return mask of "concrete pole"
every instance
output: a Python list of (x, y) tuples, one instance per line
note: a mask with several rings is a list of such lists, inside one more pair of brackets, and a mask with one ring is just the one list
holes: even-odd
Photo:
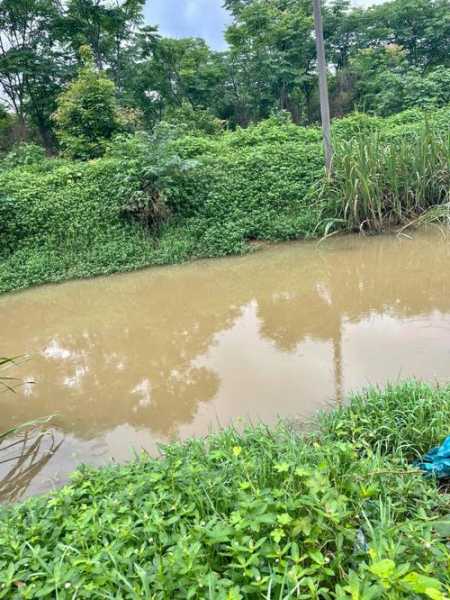
[(315, 28), (319, 85), (321, 116), (323, 133), (323, 137), (326, 171), (328, 176), (331, 176), (333, 153), (331, 139), (330, 114), (328, 89), (327, 78), (327, 66), (325, 54), (321, 8), (321, 0), (313, 0)]

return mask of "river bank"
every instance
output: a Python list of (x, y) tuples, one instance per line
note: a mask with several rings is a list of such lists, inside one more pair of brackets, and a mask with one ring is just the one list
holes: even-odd
[(301, 127), (272, 118), (248, 128), (214, 135), (179, 135), (169, 139), (141, 134), (115, 140), (104, 157), (89, 162), (46, 157), (27, 146), (0, 161), (0, 293), (46, 283), (139, 269), (146, 266), (171, 264), (249, 252), (256, 242), (320, 238), (325, 234), (341, 231), (386, 231), (447, 202), (449, 185), (448, 152), (449, 107), (430, 113), (413, 110), (384, 119), (363, 114), (356, 114), (334, 121), (333, 132), (336, 148), (333, 182), (325, 181), (320, 130), (315, 127)]
[(411, 382), (353, 397), (347, 406), (320, 417), (314, 433), (306, 434), (286, 425), (277, 428), (249, 427), (242, 434), (231, 428), (211, 437), (165, 446), (160, 460), (144, 456), (127, 465), (101, 469), (83, 468), (74, 474), (71, 483), (49, 497), (36, 497), (14, 507), (0, 509), (0, 593), (7, 598), (57, 597), (62, 598), (212, 598), (217, 599), (262, 598), (446, 598), (450, 589), (447, 540), (449, 496), (414, 468), (413, 461), (447, 435), (450, 418), (450, 388), (433, 389), (423, 384)]

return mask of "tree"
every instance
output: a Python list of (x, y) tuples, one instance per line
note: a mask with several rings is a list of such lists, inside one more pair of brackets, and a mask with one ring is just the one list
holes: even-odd
[[(178, 115), (186, 122), (205, 121), (212, 115), (234, 126), (261, 120), (278, 111), (288, 111), (296, 123), (314, 123), (320, 119), (316, 55), (313, 29), (312, 0), (223, 0), (234, 20), (225, 34), (230, 48), (225, 52), (215, 52), (198, 38), (174, 39), (160, 37), (155, 26), (143, 25), (143, 0), (0, 0), (0, 98), (15, 115), (12, 138), (35, 140), (38, 134), (49, 152), (55, 149), (54, 122), (50, 117), (57, 109), (56, 98), (76, 76), (82, 62), (79, 49), (85, 44), (91, 47), (96, 70), (104, 76), (99, 78), (108, 87), (107, 77), (114, 82), (117, 102), (123, 108), (143, 115), (146, 128), (151, 130), (158, 121)], [(446, 101), (447, 70), (450, 66), (450, 0), (392, 0), (367, 9), (352, 8), (348, 0), (322, 1), (324, 32), (333, 115), (342, 115), (356, 107), (387, 115), (406, 106), (440, 105)]]
[(143, 20), (142, 10), (146, 0), (115, 0), (111, 1), (101, 0), (68, 0), (67, 8), (60, 22), (60, 32), (70, 44), (74, 53), (78, 56), (79, 48), (84, 45), (89, 45), (92, 49), (94, 60), (98, 70), (109, 69), (116, 86), (120, 88), (124, 66), (124, 53), (126, 49)]
[(322, 8), (327, 57), (337, 70), (341, 70), (346, 67), (352, 54), (363, 44), (364, 20), (365, 10), (358, 8), (351, 8), (349, 0), (335, 0), (330, 3), (324, 3)]
[(254, 0), (245, 2), (226, 2), (236, 19), (226, 32), (226, 38), (230, 46), (230, 59), (233, 70), (233, 89), (237, 106), (243, 106), (245, 113), (237, 117), (237, 121), (242, 123), (267, 117), (273, 110), (288, 110), (296, 123), (307, 117), (308, 103), (315, 80), (314, 70), (315, 62), (315, 51), (312, 33), (313, 24), (311, 0)]
[(147, 124), (152, 125), (164, 117), (165, 113), (181, 107), (187, 102), (193, 109), (208, 109), (215, 114), (221, 116), (224, 110), (225, 96), (226, 66), (223, 54), (211, 50), (203, 40), (195, 38), (174, 39), (168, 38), (160, 38), (154, 34), (154, 29), (138, 35), (138, 43), (133, 54), (135, 59), (126, 73), (123, 99), (125, 103), (135, 106), (141, 109), (145, 115)]
[[(371, 47), (390, 44), (395, 44), (405, 49), (407, 61), (414, 66), (427, 67), (439, 64), (450, 65), (450, 0), (395, 0), (370, 8), (367, 12), (368, 21), (371, 26), (367, 28), (368, 42)], [(380, 32), (384, 32), (384, 37), (380, 37)]]
[(78, 76), (60, 96), (57, 101), (58, 108), (54, 115), (54, 120), (57, 127), (56, 133), (64, 151), (72, 158), (85, 159), (95, 158), (102, 155), (108, 142), (114, 134), (122, 130), (124, 125), (121, 119), (115, 96), (115, 84), (103, 74), (97, 71), (94, 65), (92, 53), (89, 47), (85, 46), (79, 50), (83, 64)]
[(25, 139), (28, 120), (37, 127), (45, 146), (50, 149), (53, 143), (49, 116), (54, 108), (54, 99), (60, 88), (65, 66), (60, 52), (56, 46), (51, 26), (59, 16), (59, 6), (56, 0), (0, 0), (0, 90), (10, 109), (14, 111), (18, 119), (21, 139)]
[(404, 104), (404, 108), (415, 108), (430, 109), (442, 107), (450, 103), (450, 67), (439, 65), (434, 69), (426, 73), (425, 77), (419, 70), (411, 70), (405, 74), (401, 83), (403, 88)]
[(8, 150), (11, 145), (11, 135), (12, 125), (13, 119), (4, 106), (0, 102), (0, 153)]
[(385, 116), (396, 113), (409, 108), (437, 108), (450, 102), (450, 68), (442, 65), (424, 72), (418, 67), (413, 67), (408, 63), (406, 51), (398, 46), (393, 45), (386, 48), (378, 49), (369, 49), (361, 51), (351, 60), (348, 71), (351, 75), (353, 88), (353, 98), (356, 105), (362, 110)]
[(396, 45), (391, 45), (385, 48), (370, 48), (359, 51), (351, 60), (347, 70), (347, 76), (351, 76), (352, 82), (353, 103), (362, 111), (376, 113), (384, 115), (402, 110), (403, 102), (400, 80), (401, 74), (408, 70), (409, 66), (403, 49)]

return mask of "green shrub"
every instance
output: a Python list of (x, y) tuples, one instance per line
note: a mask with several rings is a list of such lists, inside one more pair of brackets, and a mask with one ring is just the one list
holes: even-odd
[[(320, 420), (318, 433), (303, 435), (287, 424), (271, 431), (261, 426), (248, 428), (241, 434), (231, 428), (205, 439), (166, 446), (160, 459), (144, 457), (125, 466), (113, 466), (99, 470), (83, 467), (73, 475), (71, 483), (52, 495), (28, 500), (23, 504), (0, 510), (0, 594), (8, 598), (183, 598), (223, 600), (269, 598), (408, 600), (426, 598), (445, 600), (449, 592), (448, 495), (439, 492), (434, 481), (421, 475), (406, 459), (422, 451), (426, 442), (437, 443), (447, 434), (450, 409), (450, 388), (435, 391), (428, 386), (409, 383), (381, 392), (372, 391), (351, 401), (348, 407)], [(398, 408), (404, 403), (408, 410), (405, 419)]]
[(177, 195), (179, 184), (187, 171), (195, 166), (195, 162), (188, 159), (182, 159), (170, 145), (174, 133), (171, 128), (159, 127), (152, 135), (141, 132), (132, 136), (117, 136), (108, 149), (108, 155), (118, 160), (115, 179), (116, 194), (120, 199), (120, 203), (123, 213), (130, 216), (149, 228), (156, 229), (170, 216), (172, 210), (177, 208), (175, 199)]
[(62, 163), (56, 168), (50, 171), (20, 167), (5, 173), (1, 176), (3, 192), (7, 194), (7, 204), (14, 211), (17, 234), (14, 239), (17, 245), (29, 245), (35, 243), (71, 247), (84, 245), (85, 240), (121, 225), (116, 199), (109, 188), (111, 178), (115, 173), (116, 162), (111, 160), (86, 163)]
[(335, 139), (351, 140), (353, 136), (369, 134), (379, 130), (386, 126), (386, 122), (384, 119), (366, 114), (357, 112), (346, 117), (334, 120), (332, 127), (332, 132)]
[(0, 192), (0, 238), (1, 242), (0, 247), (0, 257), (4, 257), (8, 255), (16, 249), (18, 244), (27, 234), (26, 230), (23, 229), (20, 222), (21, 221), (19, 212), (20, 208), (19, 204), (12, 198)]
[(217, 135), (222, 132), (224, 123), (212, 114), (209, 110), (200, 108), (194, 109), (191, 104), (185, 101), (179, 108), (169, 108), (164, 117), (164, 122), (176, 128), (177, 132), (182, 135), (194, 135), (198, 136), (211, 135)]
[(13, 144), (13, 140), (14, 126), (16, 123), (16, 118), (5, 108), (0, 101), (0, 156), (8, 152)]
[(78, 76), (58, 98), (57, 103), (58, 107), (54, 116), (57, 137), (65, 153), (71, 158), (84, 160), (101, 156), (104, 152), (107, 141), (116, 133), (124, 129), (115, 98), (115, 85), (106, 76), (96, 71), (93, 62), (92, 53), (89, 47), (82, 47), (81, 52), (83, 64)]
[(275, 115), (257, 124), (251, 124), (247, 129), (237, 128), (236, 131), (224, 133), (224, 144), (233, 148), (253, 147), (260, 144), (264, 145), (273, 144), (282, 144), (288, 142), (296, 142), (299, 144), (320, 143), (322, 138), (321, 130), (317, 127), (300, 127), (294, 124), (283, 115)]
[(354, 395), (349, 405), (321, 415), (322, 432), (330, 443), (336, 442), (350, 442), (361, 451), (372, 452), (380, 452), (384, 455), (393, 454), (399, 451), (410, 461), (422, 456), (432, 447), (438, 445), (447, 434), (450, 421), (450, 392), (448, 386), (431, 390), (428, 384), (412, 381), (396, 386), (389, 385), (384, 389), (373, 388), (364, 393)]
[(19, 166), (29, 166), (39, 164), (45, 161), (47, 159), (44, 148), (36, 144), (28, 143), (21, 143), (13, 147), (0, 162), (0, 169), (3, 170), (12, 169)]

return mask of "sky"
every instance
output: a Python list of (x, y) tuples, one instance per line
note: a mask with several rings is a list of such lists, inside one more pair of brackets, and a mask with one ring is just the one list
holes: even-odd
[(230, 21), (230, 17), (222, 6), (222, 0), (147, 0), (145, 11), (146, 18), (152, 24), (158, 24), (161, 35), (173, 37), (202, 37), (215, 49), (219, 50), (225, 48), (223, 33)]
[[(225, 29), (230, 21), (230, 17), (222, 6), (223, 0), (147, 0), (145, 14), (148, 22), (154, 25), (158, 23), (161, 34), (171, 37), (203, 37), (213, 49), (221, 50), (226, 47), (223, 35)], [(364, 5), (377, 3), (384, 0), (354, 0), (355, 5)]]

